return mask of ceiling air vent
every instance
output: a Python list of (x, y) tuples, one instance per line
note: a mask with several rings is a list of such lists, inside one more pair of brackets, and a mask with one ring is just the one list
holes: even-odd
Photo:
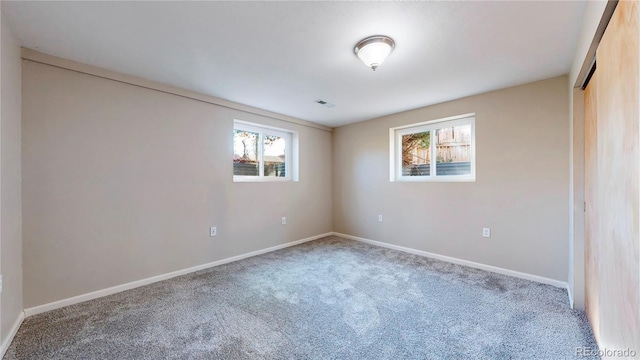
[(315, 102), (326, 107), (331, 108), (335, 106), (334, 104), (326, 102), (326, 101), (319, 99), (315, 101)]

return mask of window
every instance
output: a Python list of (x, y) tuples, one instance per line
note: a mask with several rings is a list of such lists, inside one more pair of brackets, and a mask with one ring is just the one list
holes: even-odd
[(390, 129), (390, 181), (475, 181), (475, 114), (468, 114), (449, 118), (397, 127)]
[(233, 134), (233, 179), (238, 182), (245, 181), (253, 182), (264, 181), (297, 181), (297, 133), (291, 131), (235, 120)]

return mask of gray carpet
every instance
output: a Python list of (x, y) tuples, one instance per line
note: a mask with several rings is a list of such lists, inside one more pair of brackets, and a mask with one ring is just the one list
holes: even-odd
[(576, 358), (576, 347), (596, 347), (584, 313), (568, 308), (566, 291), (550, 286), (434, 260), (334, 237), (330, 237), (297, 246), (213, 268), (31, 317), (26, 319), (6, 354), (4, 359), (565, 359)]

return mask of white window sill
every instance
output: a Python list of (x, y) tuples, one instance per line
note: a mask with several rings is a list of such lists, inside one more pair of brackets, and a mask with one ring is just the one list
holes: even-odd
[(292, 182), (291, 178), (267, 177), (260, 178), (258, 177), (238, 176), (234, 176), (233, 178), (233, 182), (259, 182), (257, 183), (264, 182)]
[(443, 176), (437, 177), (410, 176), (410, 177), (404, 176), (406, 177), (399, 177), (390, 181), (393, 182), (474, 182), (476, 181), (475, 177), (447, 177)]

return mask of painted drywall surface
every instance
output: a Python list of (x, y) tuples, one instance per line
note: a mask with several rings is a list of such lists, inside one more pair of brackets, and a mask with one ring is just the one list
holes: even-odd
[(573, 100), (574, 94), (574, 90), (570, 83), (567, 87), (569, 102), (568, 106), (569, 108), (569, 142), (570, 146), (569, 153), (569, 225), (568, 252), (568, 264), (567, 289), (570, 299), (570, 305), (575, 308), (576, 306), (574, 296), (576, 290), (575, 287), (575, 266), (574, 262), (575, 258), (575, 231), (576, 227), (574, 214), (576, 197), (575, 196), (576, 188), (575, 184), (574, 161), (576, 148), (574, 142), (576, 141), (575, 137), (574, 116), (574, 104)]
[(1, 326), (2, 344), (9, 334), (12, 327), (23, 310), (22, 255), (22, 220), (21, 197), (21, 69), (20, 46), (7, 21), (3, 19), (1, 23), (1, 69), (0, 132), (1, 136), (0, 145), (1, 163), (0, 178), (1, 207), (0, 212), (0, 240), (1, 272), (3, 276), (3, 289), (1, 295)]
[[(24, 60), (23, 65), (23, 175), (25, 308), (31, 307), (133, 281), (332, 231), (331, 132), (270, 119), (172, 95)], [(300, 140), (300, 182), (232, 183), (232, 131), (234, 118), (298, 131)], [(209, 227), (215, 225), (219, 234), (209, 238)], [(281, 216), (287, 216), (287, 225), (281, 225)]]
[(572, 161), (571, 163), (573, 175), (572, 183), (572, 199), (570, 215), (573, 217), (572, 226), (572, 245), (569, 249), (574, 251), (570, 259), (573, 271), (573, 276), (570, 276), (568, 284), (573, 287), (574, 308), (584, 310), (585, 306), (585, 217), (584, 205), (585, 197), (584, 191), (585, 181), (584, 173), (585, 167), (584, 106), (584, 91), (580, 89), (570, 88), (571, 93), (573, 116), (572, 130), (573, 134), (572, 141)]
[[(334, 229), (338, 232), (563, 281), (567, 279), (569, 215), (569, 154), (568, 93), (567, 76), (562, 76), (526, 85), (505, 89), (337, 128), (334, 133)], [(413, 183), (389, 181), (389, 128), (424, 121), (437, 119), (467, 113), (476, 113), (477, 181), (469, 183)], [(492, 228), (492, 238), (482, 238), (482, 227)], [(383, 215), (384, 222), (378, 222), (378, 214)]]
[[(570, 156), (570, 205), (569, 266), (568, 287), (572, 294), (575, 308), (584, 310), (585, 285), (584, 256), (584, 213), (583, 209), (584, 195), (584, 117), (583, 112), (584, 94), (582, 90), (570, 90), (569, 94), (570, 112), (569, 116), (570, 128), (570, 142), (572, 149)], [(582, 25), (568, 79), (570, 89), (575, 86), (580, 71), (584, 63), (607, 4), (607, 0), (587, 1)]]
[(592, 0), (587, 2), (584, 13), (582, 25), (576, 47), (574, 58), (570, 68), (569, 81), (572, 87), (573, 87), (576, 81), (592, 42), (608, 1), (606, 0)]

